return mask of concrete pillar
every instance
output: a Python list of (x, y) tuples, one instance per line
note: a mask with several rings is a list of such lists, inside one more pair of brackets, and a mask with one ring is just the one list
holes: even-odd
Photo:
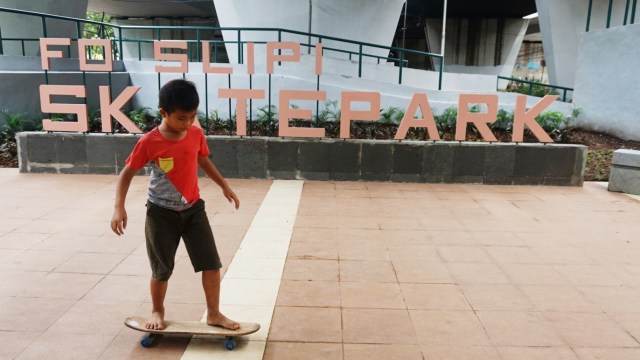
[[(310, 24), (312, 33), (387, 46), (391, 46), (402, 8), (405, 0), (314, 0), (308, 1), (274, 0), (270, 1), (256, 0), (214, 0), (221, 27), (273, 27), (289, 29), (308, 33)], [(277, 33), (251, 32), (243, 32), (242, 41), (278, 41)], [(324, 48), (331, 47), (349, 51), (358, 52), (358, 46), (323, 40)], [(226, 44), (230, 62), (237, 62), (238, 52), (236, 44)], [(292, 41), (307, 44), (309, 40), (307, 36), (284, 35), (281, 41)], [(224, 41), (237, 41), (237, 32), (227, 31), (223, 33)], [(366, 48), (367, 53), (386, 57), (389, 51)], [(349, 56), (325, 49), (325, 56), (339, 57), (344, 58)], [(259, 45), (256, 49), (256, 57), (265, 50)], [(303, 47), (301, 52), (306, 53), (307, 48)], [(313, 45), (318, 39), (311, 39)], [(356, 54), (353, 60), (357, 60)], [(365, 60), (376, 61), (372, 59)]]
[[(86, 18), (88, 0), (67, 0), (63, 1), (55, 0), (0, 0), (0, 7), (4, 7), (22, 10), (33, 11), (49, 14), (59, 15), (84, 19)], [(40, 17), (5, 13), (0, 12), (0, 29), (3, 38), (25, 38), (38, 39), (43, 36), (43, 27)], [(47, 37), (62, 37), (77, 38), (77, 31), (75, 23), (61, 20), (54, 20), (50, 19), (46, 21), (47, 27)], [(3, 41), (3, 45), (4, 55), (22, 55), (22, 47), (20, 42), (8, 41)], [(36, 40), (25, 43), (25, 53), (29, 56), (37, 56), (39, 52), (39, 44)], [(73, 52), (71, 54), (77, 54), (77, 51)]]
[[(542, 37), (550, 84), (568, 87), (575, 87), (577, 59), (579, 44), (579, 35), (586, 31), (589, 0), (536, 0)], [(593, 0), (590, 25), (590, 31), (606, 29), (609, 0)], [(626, 0), (613, 0), (610, 27), (617, 27), (623, 25), (626, 5)], [(636, 12), (636, 20), (639, 16), (640, 11)], [(627, 23), (631, 23), (629, 17)]]

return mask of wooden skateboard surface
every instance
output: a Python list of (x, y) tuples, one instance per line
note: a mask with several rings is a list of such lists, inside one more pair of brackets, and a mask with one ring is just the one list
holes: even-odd
[(144, 328), (148, 318), (136, 316), (125, 318), (125, 325), (130, 328), (143, 332), (159, 334), (194, 335), (228, 336), (226, 337), (241, 336), (257, 332), (260, 328), (260, 325), (256, 323), (240, 323), (240, 328), (237, 330), (231, 330), (221, 327), (208, 325), (204, 322), (198, 321), (177, 321), (165, 320), (165, 329), (161, 330), (156, 330)]

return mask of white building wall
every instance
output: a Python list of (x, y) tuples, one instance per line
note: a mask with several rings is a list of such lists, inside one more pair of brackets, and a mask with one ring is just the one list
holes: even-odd
[[(289, 0), (213, 0), (217, 11), (221, 27), (258, 27), (283, 28), (307, 33), (311, 22), (311, 33), (387, 46), (391, 46), (404, 1), (400, 0), (314, 0), (310, 1), (302, 0), (293, 1)], [(262, 32), (243, 32), (241, 41), (278, 41), (277, 33), (270, 32), (268, 35)], [(358, 52), (358, 46), (323, 40), (323, 45), (349, 51)], [(229, 43), (227, 47), (230, 63), (236, 63), (238, 56), (237, 44)], [(281, 41), (293, 41), (307, 44), (309, 40), (307, 36), (299, 36), (285, 35)], [(237, 42), (237, 31), (227, 31), (222, 33), (225, 41)], [(367, 49), (368, 52), (384, 57), (388, 56), (388, 51), (382, 50)], [(311, 39), (311, 44), (317, 43), (317, 39)]]
[[(536, 0), (543, 43), (550, 84), (568, 87), (574, 87), (576, 80), (577, 58), (580, 34), (586, 31), (589, 0)], [(593, 0), (593, 4), (590, 25), (590, 31), (606, 28), (609, 0)], [(611, 20), (610, 27), (616, 27), (623, 25), (625, 12), (626, 0), (613, 0)], [(640, 15), (640, 8), (636, 13), (636, 24)], [(631, 23), (629, 18), (627, 23)]]
[(576, 107), (582, 110), (578, 125), (585, 128), (606, 132), (622, 138), (640, 141), (640, 115), (638, 115), (638, 100), (640, 96), (640, 89), (638, 82), (640, 75), (640, 24), (633, 25), (606, 30), (591, 31), (580, 35), (579, 55), (577, 60), (574, 102)]
[[(59, 15), (84, 19), (86, 15), (88, 0), (67, 0), (63, 1), (55, 0), (0, 0), (0, 7), (39, 12), (49, 14)], [(30, 38), (37, 39), (43, 36), (42, 23), (40, 17), (12, 14), (0, 12), (0, 29), (3, 38)], [(47, 20), (47, 37), (60, 37), (77, 38), (77, 30), (75, 24), (67, 21), (55, 20), (50, 20)], [(22, 55), (22, 50), (20, 42), (3, 41), (3, 45), (4, 55)], [(25, 44), (25, 49), (26, 55), (34, 56), (39, 53), (39, 46), (38, 42), (30, 42)], [(77, 48), (73, 45), (71, 54), (77, 54)]]

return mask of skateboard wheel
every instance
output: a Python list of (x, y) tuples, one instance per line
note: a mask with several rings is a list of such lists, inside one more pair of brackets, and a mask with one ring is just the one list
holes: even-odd
[(236, 343), (234, 339), (230, 338), (228, 338), (225, 343), (225, 346), (227, 350), (231, 351), (235, 349), (236, 345)]
[(157, 339), (161, 337), (157, 334), (150, 334), (141, 338), (140, 343), (142, 347), (148, 348), (153, 346), (157, 343)]

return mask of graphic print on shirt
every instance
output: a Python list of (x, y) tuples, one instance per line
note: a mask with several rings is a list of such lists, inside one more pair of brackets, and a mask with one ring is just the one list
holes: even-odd
[(166, 173), (170, 172), (173, 169), (174, 163), (173, 157), (169, 157), (171, 158), (159, 158), (158, 161), (160, 169), (161, 169)]
[[(151, 168), (150, 181), (148, 189), (149, 201), (157, 205), (167, 208), (177, 210), (182, 210), (187, 208), (191, 205), (189, 203), (166, 175), (168, 174), (164, 171), (162, 159), (159, 159), (159, 165), (154, 161), (150, 161)], [(169, 168), (169, 172), (173, 167), (173, 158), (171, 158), (171, 165)]]

